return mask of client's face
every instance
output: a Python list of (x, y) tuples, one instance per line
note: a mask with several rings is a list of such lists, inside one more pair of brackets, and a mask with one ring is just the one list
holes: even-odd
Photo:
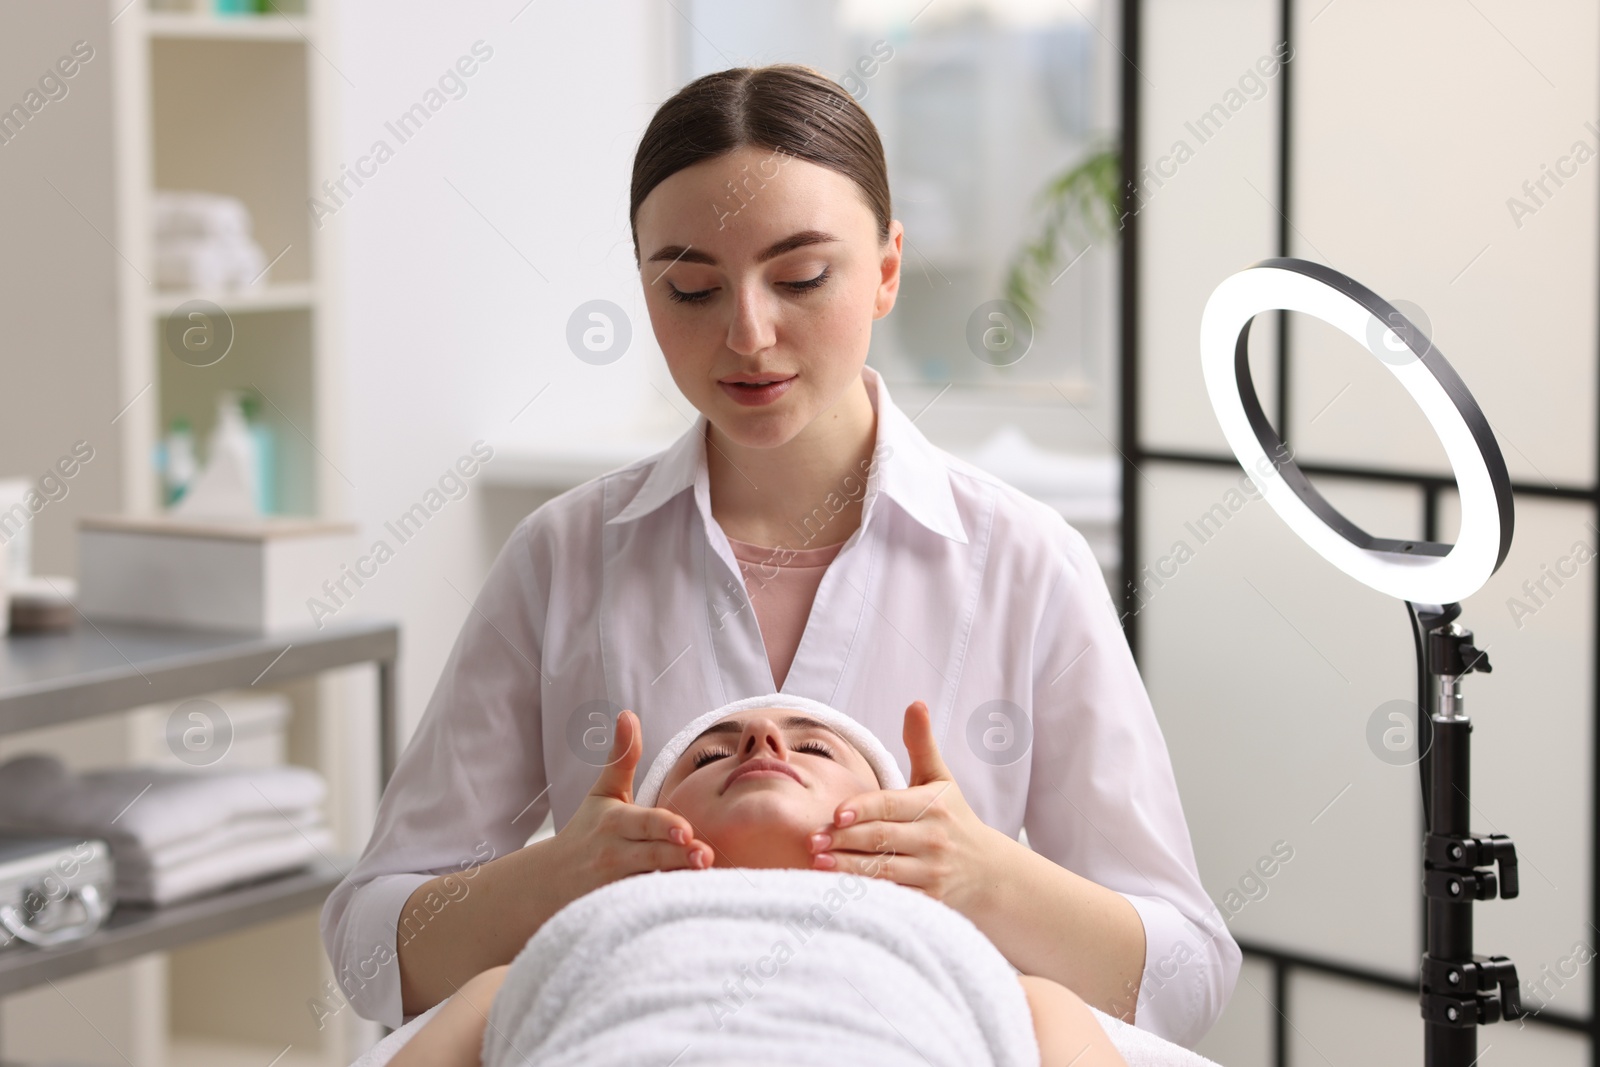
[(676, 762), (664, 782), (657, 805), (680, 813), (691, 823), (698, 838), (713, 846), (718, 867), (811, 867), (807, 836), (831, 824), (836, 807), (849, 797), (881, 788), (869, 763), (854, 746), (820, 722), (792, 709), (754, 709), (729, 715), (703, 732)]

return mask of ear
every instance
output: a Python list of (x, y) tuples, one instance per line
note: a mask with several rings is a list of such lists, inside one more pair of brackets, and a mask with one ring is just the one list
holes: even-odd
[(874, 319), (883, 318), (891, 311), (896, 302), (901, 281), (903, 226), (900, 220), (891, 218), (888, 241), (883, 246), (884, 250), (881, 262), (881, 274), (880, 285), (875, 297)]

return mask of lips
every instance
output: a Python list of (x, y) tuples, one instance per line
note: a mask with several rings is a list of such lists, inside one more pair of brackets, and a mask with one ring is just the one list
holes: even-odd
[(800, 777), (793, 767), (782, 761), (764, 757), (760, 757), (746, 761), (729, 774), (722, 788), (723, 793), (740, 778), (752, 772), (777, 772), (786, 774), (797, 782), (801, 782)]
[(719, 380), (718, 385), (734, 402), (747, 407), (763, 406), (774, 403), (790, 389), (797, 377), (793, 374), (785, 376), (772, 372), (751, 374), (740, 374)]
[(763, 385), (786, 381), (796, 376), (792, 373), (771, 372), (739, 374), (726, 377), (720, 380), (723, 384)]

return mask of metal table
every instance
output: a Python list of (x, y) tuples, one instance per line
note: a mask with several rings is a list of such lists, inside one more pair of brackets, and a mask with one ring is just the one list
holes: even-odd
[[(287, 680), (371, 661), (378, 672), (380, 790), (389, 780), (397, 757), (394, 676), (400, 631), (391, 623), (352, 623), (262, 635), (80, 621), (71, 631), (9, 635), (0, 641), (0, 735), (231, 689)], [(264, 879), (163, 908), (118, 905), (104, 927), (82, 940), (50, 948), (14, 947), (0, 953), (0, 995), (264, 922), (320, 903), (342, 878), (354, 858), (334, 858), (291, 873)]]

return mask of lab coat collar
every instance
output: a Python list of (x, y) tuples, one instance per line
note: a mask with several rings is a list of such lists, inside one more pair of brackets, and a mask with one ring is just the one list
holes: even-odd
[[(862, 525), (866, 524), (878, 492), (882, 492), (926, 528), (959, 543), (968, 543), (949, 481), (949, 468), (942, 455), (893, 402), (878, 370), (863, 365), (862, 375), (877, 415), (875, 454), (879, 456), (869, 476)], [(607, 525), (629, 522), (646, 516), (683, 491), (692, 488), (709, 499), (709, 477), (705, 454), (706, 416), (701, 413), (689, 430), (661, 455), (634, 498)]]

